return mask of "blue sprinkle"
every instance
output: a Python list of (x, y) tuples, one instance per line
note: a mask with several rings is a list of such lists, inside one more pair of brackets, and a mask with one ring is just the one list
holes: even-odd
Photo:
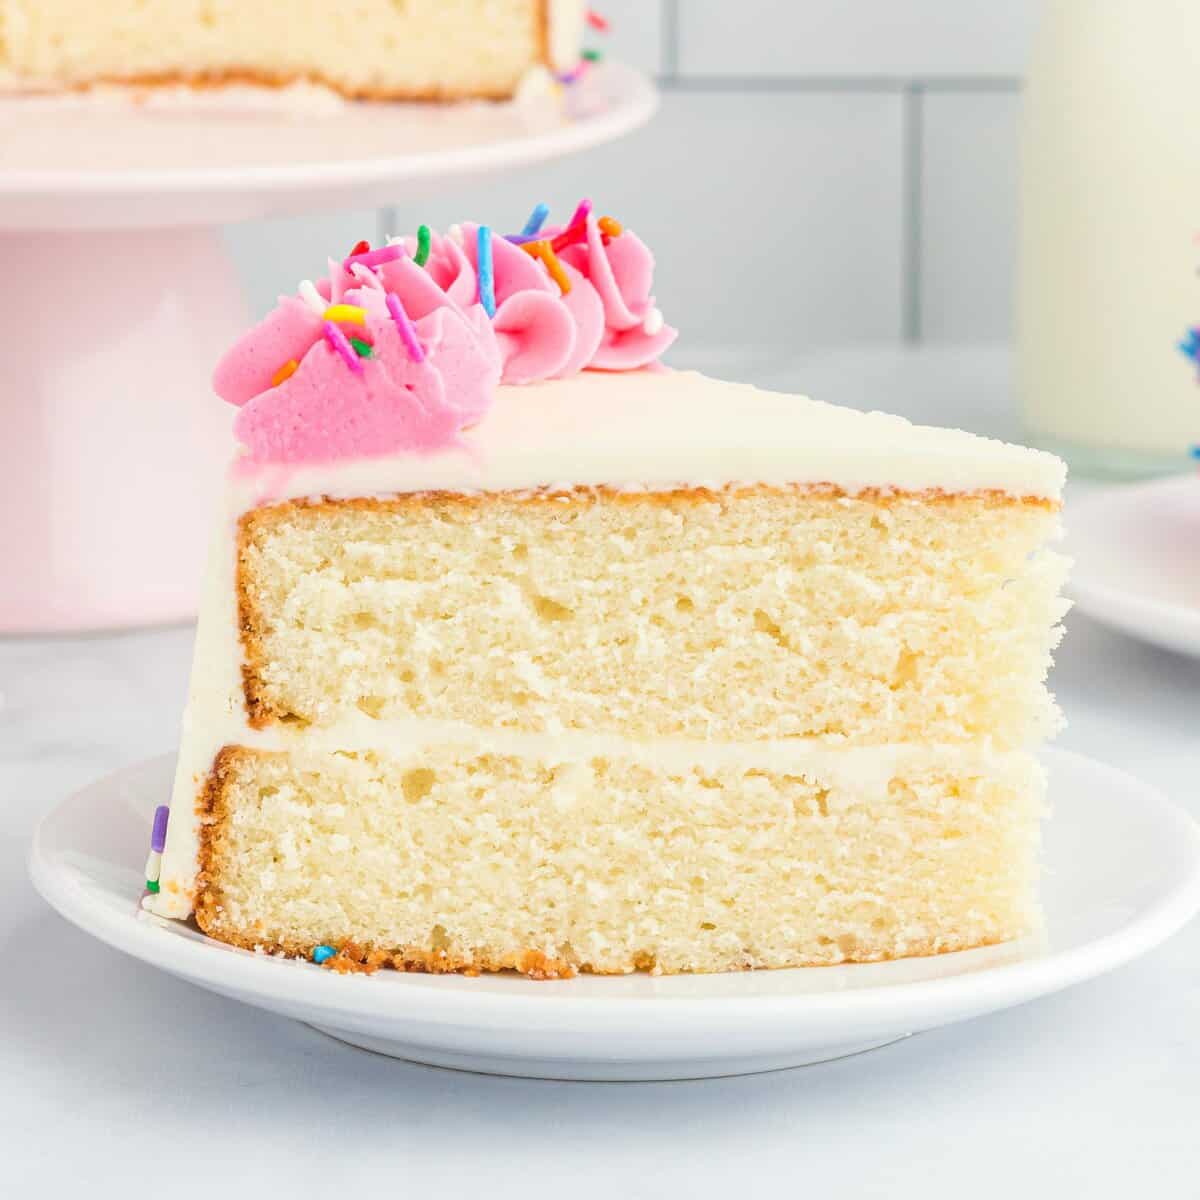
[(1186, 356), (1194, 361), (1200, 362), (1200, 328), (1193, 328), (1188, 330), (1187, 334), (1184, 339), (1177, 343), (1177, 348)]
[(477, 269), (479, 293), (479, 300), (489, 318), (494, 318), (496, 310), (494, 286), (492, 234), (488, 226), (480, 225), (477, 232)]
[(522, 237), (532, 237), (538, 234), (550, 212), (549, 206), (545, 203), (539, 203), (533, 210), (521, 232)]
[(1192, 458), (1200, 461), (1200, 445), (1196, 445), (1191, 447), (1189, 452)]
[(319, 945), (312, 950), (312, 960), (315, 964), (319, 965), (336, 955), (337, 951), (332, 947), (328, 945)]

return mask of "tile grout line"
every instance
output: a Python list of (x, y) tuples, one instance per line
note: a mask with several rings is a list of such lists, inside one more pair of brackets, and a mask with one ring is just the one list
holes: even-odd
[(764, 75), (739, 76), (697, 75), (682, 76), (665, 72), (658, 80), (664, 90), (687, 93), (770, 92), (831, 93), (853, 92), (870, 93), (905, 93), (916, 87), (925, 93), (1010, 94), (1021, 92), (1022, 82), (1019, 78), (995, 76), (959, 77), (818, 75), (804, 76)]
[(673, 84), (679, 77), (679, 31), (680, 27), (679, 0), (663, 0), (660, 12), (660, 32), (661, 42), (659, 83)]
[(398, 227), (398, 210), (396, 205), (384, 205), (377, 210), (376, 231), (377, 236), (374, 245), (379, 246), (385, 245), (388, 237), (402, 232)]
[(924, 115), (924, 84), (913, 81), (906, 86), (903, 96), (902, 123), (902, 184), (901, 207), (902, 222), (901, 289), (901, 331), (904, 342), (913, 346), (922, 341), (922, 261), (923, 239)]

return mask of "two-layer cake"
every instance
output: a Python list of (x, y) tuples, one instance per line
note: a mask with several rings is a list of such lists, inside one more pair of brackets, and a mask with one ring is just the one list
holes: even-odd
[(219, 365), (216, 391), (239, 408), (235, 428), (242, 445), (213, 547), (165, 852), (148, 907), (239, 946), (327, 959), (330, 965), (473, 971), (512, 968), (538, 977), (645, 969), (667, 973), (862, 961), (954, 950), (1011, 939), (1034, 929), (1042, 775), (1030, 751), (1058, 721), (1044, 682), (1062, 611), (1063, 560), (1046, 547), (1056, 537), (1063, 464), (1041, 452), (665, 369), (656, 363), (675, 336), (652, 301), (652, 256), (634, 234), (583, 207), (563, 226), (504, 238), (476, 225), (358, 253), (281, 302)]

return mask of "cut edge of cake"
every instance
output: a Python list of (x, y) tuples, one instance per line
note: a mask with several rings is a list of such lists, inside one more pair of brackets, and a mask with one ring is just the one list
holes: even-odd
[[(217, 898), (233, 876), (212, 846), (233, 819), (220, 808), (240, 764), (279, 764), (273, 756), (325, 754), (340, 767), (366, 760), (382, 778), (422, 747), (433, 755), (453, 746), (465, 761), (483, 745), (510, 770), (553, 770), (553, 756), (586, 773), (613, 761), (638, 771), (653, 769), (675, 790), (703, 787), (683, 770), (692, 751), (699, 761), (721, 750), (700, 739), (676, 739), (670, 749), (645, 756), (630, 737), (482, 729), (457, 720), (379, 721), (363, 710), (323, 743), (320, 721), (272, 721), (266, 710), (246, 712), (246, 687), (258, 688), (254, 655), (263, 620), (237, 598), (246, 514), (300, 511), (321, 503), (364, 513), (425, 502), (438, 492), (478, 511), (505, 497), (539, 505), (568, 504), (585, 494), (593, 504), (687, 496), (688, 503), (711, 504), (754, 488), (885, 509), (907, 504), (952, 509), (971, 496), (996, 510), (1042, 514), (1041, 543), (1055, 539), (1063, 468), (1052, 456), (951, 431), (925, 429), (881, 414), (863, 414), (679, 372), (645, 372), (632, 376), (595, 376), (523, 389), (506, 389), (485, 422), (467, 435), (468, 452), (372, 461), (297, 471), (270, 496), (235, 478), (213, 551), (173, 810), (198, 806), (192, 823), (171, 822), (160, 893), (147, 906), (165, 916), (186, 917), (198, 895), (202, 926), (214, 936), (251, 948), (306, 954), (316, 941), (225, 921)], [(733, 742), (718, 767), (761, 780), (776, 761), (822, 792), (826, 775), (864, 770), (877, 785), (889, 761), (929, 749), (926, 770), (943, 768), (945, 796), (1019, 776), (1023, 781), (1007, 802), (1015, 823), (1005, 839), (1007, 876), (1016, 888), (1005, 918), (975, 923), (969, 936), (897, 934), (890, 944), (896, 954), (937, 952), (1021, 936), (1036, 926), (1033, 886), (1042, 783), (1028, 748), (997, 750), (989, 745), (861, 746), (842, 751), (804, 742)], [(434, 921), (426, 935), (383, 944), (347, 935), (339, 937), (341, 969), (387, 965), (427, 970), (517, 969), (541, 977), (591, 970), (716, 970), (893, 957), (864, 937), (786, 961), (729, 946), (688, 963), (649, 944), (627, 946), (625, 957), (516, 939), (497, 946), (469, 945)], [(1048, 657), (1064, 605), (1057, 595), (1063, 561), (1043, 551), (1050, 596), (1033, 634)], [(537, 789), (508, 811), (527, 811)]]

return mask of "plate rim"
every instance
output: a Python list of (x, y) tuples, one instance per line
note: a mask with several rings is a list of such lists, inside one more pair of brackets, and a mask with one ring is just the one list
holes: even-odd
[(578, 116), (552, 128), (469, 147), (323, 162), (281, 163), (266, 165), (140, 166), (106, 170), (77, 170), (61, 167), (16, 167), (0, 173), (0, 213), (6, 203), (47, 195), (109, 201), (123, 197), (144, 197), (150, 193), (171, 197), (202, 197), (225, 191), (268, 196), (302, 189), (322, 192), (453, 177), (470, 172), (524, 166), (578, 152), (616, 139), (648, 122), (660, 103), (659, 91), (645, 71), (613, 59), (590, 71), (579, 87), (595, 89), (615, 101), (612, 107), (596, 114)]
[[(202, 938), (172, 937), (164, 944), (160, 918), (111, 912), (91, 906), (79, 876), (69, 876), (42, 845), (50, 824), (68, 804), (127, 775), (174, 757), (163, 755), (139, 761), (96, 780), (59, 801), (38, 822), (27, 859), (30, 879), (41, 897), (71, 924), (115, 949), (188, 982), (276, 1012), (281, 1004), (329, 1014), (333, 1023), (356, 1020), (423, 1023), (446, 1030), (529, 1031), (531, 1018), (550, 1034), (644, 1035), (651, 1012), (657, 1019), (672, 1011), (686, 1021), (689, 1041), (708, 1032), (727, 1034), (731, 1025), (750, 1020), (792, 1030), (801, 1022), (871, 1025), (885, 1018), (906, 1022), (912, 1013), (929, 1026), (1000, 1009), (1060, 990), (1129, 962), (1174, 935), (1200, 910), (1200, 825), (1186, 810), (1137, 777), (1082, 754), (1046, 746), (1043, 757), (1073, 769), (1105, 772), (1139, 793), (1137, 804), (1155, 808), (1155, 821), (1170, 825), (1173, 836), (1190, 847), (1190, 867), (1172, 889), (1128, 922), (1078, 946), (931, 979), (883, 983), (870, 988), (754, 995), (678, 996), (659, 994), (608, 997), (570, 994), (572, 981), (532, 982), (528, 990), (506, 992), (437, 987), (438, 976), (396, 975), (401, 986), (388, 986), (384, 1004), (377, 989), (361, 987), (362, 979), (312, 968), (310, 964), (240, 951)], [(421, 986), (402, 986), (407, 979)]]
[(1068, 524), (1064, 545), (1065, 552), (1072, 558), (1072, 566), (1065, 590), (1080, 611), (1099, 622), (1147, 642), (1179, 652), (1200, 655), (1200, 608), (1158, 599), (1140, 592), (1125, 590), (1089, 576), (1087, 564), (1076, 553), (1072, 529), (1077, 526), (1079, 515), (1097, 517), (1115, 508), (1125, 512), (1130, 511), (1130, 503), (1143, 495), (1192, 491), (1200, 508), (1200, 482), (1190, 474), (1170, 476), (1145, 482), (1108, 487), (1070, 502), (1065, 514)]

